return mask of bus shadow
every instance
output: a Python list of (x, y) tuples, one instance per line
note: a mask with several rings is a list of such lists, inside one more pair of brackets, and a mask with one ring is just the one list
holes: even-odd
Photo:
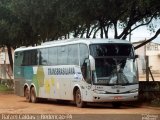
[(135, 109), (139, 107), (141, 106), (134, 106), (127, 104), (124, 103), (124, 105), (122, 102), (121, 106), (116, 106), (116, 107), (111, 104), (113, 103), (88, 103), (87, 106), (87, 108), (98, 109), (105, 109), (103, 108), (112, 109)]
[[(81, 109), (86, 109), (84, 108), (92, 109), (134, 109), (139, 108), (142, 106), (128, 104), (124, 103), (122, 103), (122, 105), (118, 107), (113, 106), (112, 103), (86, 103), (88, 104), (85, 106), (86, 107)], [(61, 100), (56, 100), (48, 99), (50, 100), (46, 99), (41, 99), (43, 100), (38, 101), (38, 104), (42, 104), (53, 105), (53, 104), (57, 106), (65, 106), (76, 107), (76, 105), (73, 101)], [(20, 101), (23, 102), (27, 102), (26, 100), (22, 100), (24, 101)]]

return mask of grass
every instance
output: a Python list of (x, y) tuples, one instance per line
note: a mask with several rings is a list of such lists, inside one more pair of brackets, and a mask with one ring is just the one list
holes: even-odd
[(6, 93), (10, 92), (8, 93), (13, 92), (13, 89), (9, 88), (8, 89), (5, 85), (1, 84), (0, 85), (0, 93)]

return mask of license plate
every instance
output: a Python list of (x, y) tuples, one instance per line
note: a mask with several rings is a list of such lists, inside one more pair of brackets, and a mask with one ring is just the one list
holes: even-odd
[(123, 97), (121, 96), (114, 96), (114, 99), (119, 100), (119, 99), (123, 99)]

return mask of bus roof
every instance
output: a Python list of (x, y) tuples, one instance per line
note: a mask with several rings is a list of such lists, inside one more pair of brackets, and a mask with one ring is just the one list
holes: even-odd
[(71, 38), (73, 39), (60, 40), (47, 42), (40, 44), (42, 45), (31, 47), (33, 46), (29, 47), (21, 47), (16, 49), (15, 52), (18, 51), (30, 50), (34, 49), (43, 48), (55, 46), (67, 45), (69, 44), (84, 43), (88, 45), (92, 44), (96, 44), (109, 43), (126, 43), (131, 44), (129, 41), (117, 39), (106, 39), (96, 38), (92, 39), (88, 38)]

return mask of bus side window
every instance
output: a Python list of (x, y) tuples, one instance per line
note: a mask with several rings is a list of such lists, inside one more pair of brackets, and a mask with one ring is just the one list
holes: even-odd
[(51, 65), (57, 65), (57, 47), (52, 47), (48, 49), (48, 55), (49, 53), (48, 58), (48, 64)]
[(16, 52), (15, 55), (15, 62), (14, 62), (16, 66), (21, 66), (23, 61), (23, 52)]
[(27, 66), (28, 64), (28, 55), (27, 51), (24, 51), (23, 53), (23, 57), (22, 66)]
[(72, 45), (69, 45), (68, 48), (68, 65), (78, 65), (79, 64), (78, 55), (78, 45), (76, 44)]
[(67, 60), (68, 50), (68, 46), (59, 46), (58, 49), (58, 62), (57, 60), (58, 64), (59, 65), (67, 65)]
[(36, 50), (32, 50), (31, 53), (31, 65), (38, 65), (38, 51)]
[(39, 53), (40, 51), (39, 56), (39, 65), (47, 65), (48, 63), (48, 49), (40, 49)]

